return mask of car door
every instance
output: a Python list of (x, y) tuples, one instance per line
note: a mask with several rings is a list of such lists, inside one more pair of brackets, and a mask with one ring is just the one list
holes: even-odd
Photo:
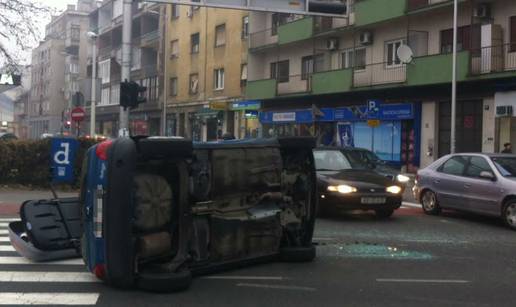
[(496, 176), (494, 171), (486, 159), (481, 156), (471, 156), (465, 172), (464, 185), (465, 192), (463, 197), (467, 200), (468, 209), (475, 212), (495, 215), (499, 215), (500, 209), (497, 200), (500, 196), (501, 191), (496, 181), (480, 177), (481, 172), (489, 172), (495, 176)]
[(441, 207), (460, 209), (465, 209), (468, 203), (463, 199), (464, 190), (464, 186), (463, 182), (464, 178), (464, 174), (468, 161), (468, 157), (464, 156), (453, 156), (442, 164), (437, 170), (436, 175), (432, 180), (431, 184), (438, 197)]

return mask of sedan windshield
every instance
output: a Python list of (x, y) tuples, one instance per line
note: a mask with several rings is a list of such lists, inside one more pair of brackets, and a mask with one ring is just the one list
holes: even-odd
[(319, 150), (314, 152), (315, 163), (317, 171), (336, 171), (352, 169), (352, 166), (350, 162), (343, 153), (337, 150)]
[(516, 157), (493, 157), (492, 160), (499, 171), (504, 177), (516, 177)]

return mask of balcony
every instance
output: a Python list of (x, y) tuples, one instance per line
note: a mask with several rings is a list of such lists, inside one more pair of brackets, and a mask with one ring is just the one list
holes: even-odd
[(246, 93), (246, 97), (249, 99), (270, 99), (276, 97), (277, 85), (275, 79), (266, 79), (262, 80), (249, 81), (247, 82)]
[(308, 39), (312, 37), (313, 33), (314, 22), (312, 17), (306, 17), (289, 23), (287, 23), (278, 27), (278, 44), (282, 45), (294, 42)]
[(379, 63), (375, 64), (369, 64), (362, 67), (355, 67), (353, 73), (353, 87), (361, 87), (381, 85), (400, 83), (405, 82), (407, 78), (406, 69), (407, 71), (406, 65), (389, 65), (386, 63)]
[[(474, 76), (482, 76), (491, 75), (494, 77), (501, 73), (512, 72), (516, 71), (516, 45), (507, 44), (505, 45), (487, 47), (477, 50), (471, 50), (470, 74)], [(515, 75), (514, 73), (509, 75)]]
[(350, 91), (352, 87), (353, 75), (353, 70), (350, 68), (346, 69), (342, 69), (323, 72), (314, 73), (312, 76), (312, 80), (311, 89), (313, 94), (322, 94), (342, 92)]
[(273, 29), (267, 29), (265, 30), (253, 33), (250, 34), (249, 39), (249, 46), (250, 50), (254, 52), (259, 50), (261, 49), (265, 49), (272, 46), (276, 46), (278, 42), (278, 37), (277, 33), (273, 33)]
[(142, 35), (140, 39), (141, 45), (143, 47), (156, 47), (156, 49), (159, 45), (160, 36), (160, 32), (159, 30), (156, 30), (152, 31)]
[[(426, 85), (444, 83), (449, 83), (452, 79), (452, 54), (436, 54), (438, 55), (433, 55), (415, 58), (411, 64), (407, 68), (407, 85), (412, 86)], [(466, 80), (469, 70), (469, 51), (462, 51), (457, 54), (457, 80), (462, 81)]]
[(405, 15), (406, 8), (406, 4), (407, 0), (363, 0), (355, 2), (355, 15), (356, 19), (355, 24), (357, 26), (362, 26), (376, 23), (399, 17)]
[(310, 77), (307, 75), (290, 75), (287, 82), (277, 82), (277, 96), (286, 95), (290, 95), (297, 94), (306, 93), (311, 91), (311, 86)]

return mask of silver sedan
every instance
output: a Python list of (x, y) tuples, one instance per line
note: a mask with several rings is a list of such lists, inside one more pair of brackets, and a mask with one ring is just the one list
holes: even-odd
[(420, 202), (425, 213), (437, 216), (443, 208), (474, 212), (480, 214), (501, 217), (506, 225), (516, 231), (516, 155), (500, 154), (485, 154), (465, 153), (444, 156), (427, 167), (418, 172), (415, 185), (413, 189), (414, 197)]

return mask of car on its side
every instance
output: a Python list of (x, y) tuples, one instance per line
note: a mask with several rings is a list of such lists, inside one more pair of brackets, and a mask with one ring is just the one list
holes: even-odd
[(18, 139), (15, 134), (11, 133), (0, 133), (0, 141), (9, 141), (16, 140)]
[(420, 202), (425, 213), (432, 215), (438, 215), (442, 209), (452, 209), (486, 215), (500, 217), (508, 227), (516, 231), (516, 155), (502, 154), (461, 153), (444, 156), (427, 167), (419, 171), (413, 191), (415, 198)]
[(357, 162), (350, 158), (349, 154), (338, 147), (321, 147), (314, 149), (314, 156), (317, 178), (319, 201), (319, 213), (322, 214), (333, 211), (371, 210), (375, 211), (376, 215), (381, 218), (386, 218), (391, 216), (395, 210), (401, 206), (402, 202), (402, 194), (403, 189), (401, 185), (391, 179), (377, 173), (373, 171), (363, 164)]

